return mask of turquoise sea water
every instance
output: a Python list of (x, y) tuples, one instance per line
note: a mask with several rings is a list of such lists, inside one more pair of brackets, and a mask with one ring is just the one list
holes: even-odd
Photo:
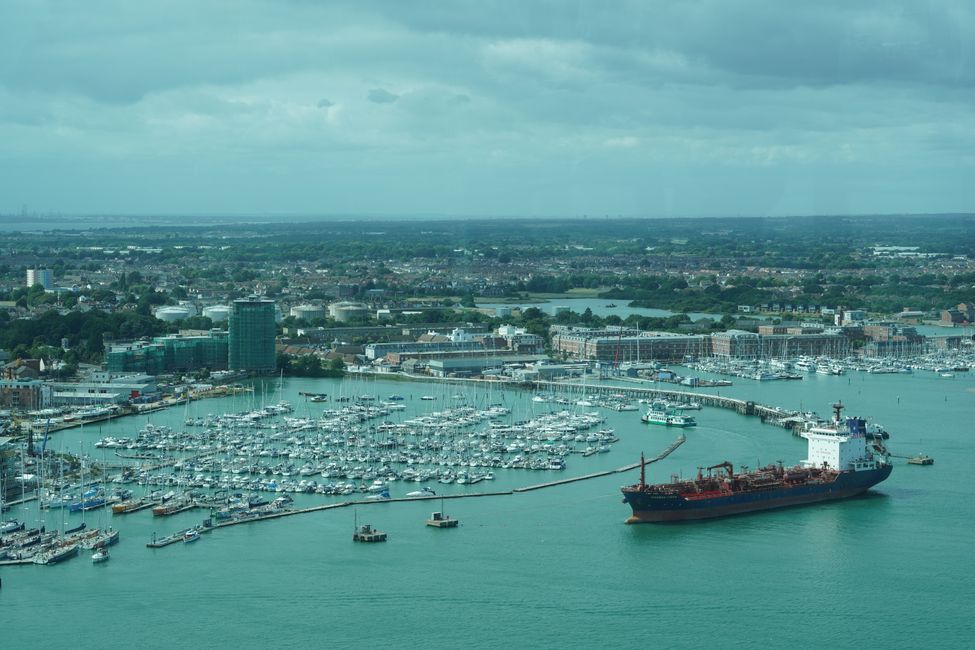
[[(380, 643), (383, 647), (650, 648), (721, 646), (740, 647), (970, 647), (975, 625), (975, 508), (969, 479), (973, 462), (972, 417), (975, 412), (975, 377), (940, 378), (929, 372), (910, 375), (811, 376), (800, 382), (738, 382), (720, 393), (828, 414), (831, 401), (843, 399), (850, 415), (867, 415), (889, 428), (894, 454), (928, 453), (937, 460), (932, 467), (915, 467), (897, 459), (892, 477), (864, 498), (683, 525), (627, 526), (618, 487), (636, 481), (636, 471), (517, 495), (445, 501), (444, 508), (463, 523), (457, 530), (433, 530), (422, 523), (439, 502), (376, 504), (357, 508), (358, 517), (390, 533), (386, 545), (352, 544), (353, 510), (341, 509), (237, 526), (205, 536), (199, 543), (151, 550), (144, 547), (154, 531), (161, 534), (200, 522), (200, 510), (155, 521), (148, 511), (113, 518), (123, 537), (106, 565), (94, 565), (84, 556), (56, 566), (0, 567), (0, 636), (3, 647), (365, 647)], [(791, 464), (804, 457), (805, 443), (788, 432), (727, 411), (705, 408), (683, 446), (649, 471), (651, 481), (727, 460), (752, 466), (780, 459)], [(624, 465), (665, 448), (678, 432), (641, 426), (638, 412), (605, 413), (621, 439), (608, 454), (570, 457), (564, 473), (499, 471), (497, 481), (466, 488), (469, 492), (508, 488)], [(453, 387), (382, 381), (284, 380), (283, 391), (301, 417), (327, 406), (304, 403), (297, 391), (406, 396), (407, 412), (440, 409)], [(50, 444), (90, 444), (104, 435), (132, 435), (147, 419), (129, 419), (60, 434)], [(194, 403), (190, 415), (243, 409), (250, 398), (238, 397)], [(490, 396), (513, 408), (519, 419), (531, 413), (530, 393), (514, 391)], [(186, 412), (176, 409), (152, 415), (152, 422), (181, 426)], [(416, 484), (393, 483), (393, 496), (414, 489)], [(439, 402), (420, 402), (420, 394), (441, 394)], [(432, 484), (433, 489), (459, 492), (465, 487)], [(298, 505), (331, 498), (303, 496)], [(94, 526), (103, 515), (87, 514)]]

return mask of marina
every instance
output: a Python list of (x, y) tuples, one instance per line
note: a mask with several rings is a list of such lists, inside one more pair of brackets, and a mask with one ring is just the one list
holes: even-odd
[[(642, 422), (682, 428), (698, 424), (683, 409), (721, 408), (793, 430), (795, 435), (824, 422), (815, 414), (718, 394), (612, 383), (537, 382), (532, 386), (502, 388), (486, 382), (443, 380), (441, 399), (423, 393), (417, 402), (395, 393), (379, 399), (366, 387), (376, 381), (360, 375), (333, 392), (334, 401), (321, 391), (297, 391), (298, 403), (280, 399), (282, 385), (264, 382), (260, 390), (239, 391), (245, 410), (188, 417), (189, 403), (184, 405), (183, 420), (175, 425), (147, 421), (135, 436), (102, 435), (91, 444), (96, 449), (113, 450), (116, 459), (108, 463), (89, 456), (81, 466), (105, 476), (108, 485), (132, 484), (144, 494), (136, 496), (132, 489), (108, 488), (92, 482), (80, 497), (64, 493), (63, 486), (40, 504), (42, 508), (63, 508), (68, 514), (110, 508), (114, 516), (150, 510), (153, 518), (167, 518), (202, 509), (210, 512), (202, 533), (240, 524), (357, 505), (423, 500), (438, 495), (428, 484), (461, 486), (462, 493), (440, 494), (440, 499), (510, 495), (591, 480), (635, 469), (635, 464), (522, 485), (499, 491), (469, 491), (470, 486), (496, 479), (496, 472), (518, 473), (524, 470), (559, 473), (609, 451), (619, 439), (614, 428), (604, 426), (610, 413), (636, 420), (636, 402), (649, 405)], [(188, 528), (151, 540), (149, 547), (160, 548), (181, 541)], [(649, 463), (663, 460), (688, 439), (683, 434)], [(325, 503), (294, 505), (294, 496), (326, 499)], [(909, 457), (909, 464), (931, 464), (928, 457)], [(410, 483), (421, 483), (422, 489), (395, 488)], [(889, 435), (874, 424), (871, 429)]]
[[(147, 434), (145, 418), (129, 417), (99, 427), (84, 427), (84, 447), (92, 462), (110, 460), (106, 486), (124, 474), (132, 482), (116, 484), (133, 491), (127, 515), (107, 507), (86, 513), (96, 519), (106, 513), (123, 537), (104, 564), (91, 561), (89, 551), (42, 568), (22, 563), (3, 567), (5, 595), (32, 589), (25, 581), (46, 584), (45, 574), (67, 573), (69, 591), (86, 570), (110, 575), (127, 565), (150, 574), (164, 570), (188, 577), (203, 569), (199, 562), (218, 563), (282, 552), (306, 556), (322, 544), (340, 558), (337, 545), (347, 543), (353, 508), (364, 512), (390, 537), (406, 577), (416, 576), (421, 567), (399, 553), (415, 553), (431, 542), (445, 561), (478, 564), (499, 558), (492, 545), (529, 548), (552, 536), (593, 539), (559, 555), (580, 561), (601, 555), (610, 531), (626, 530), (623, 549), (639, 556), (654, 547), (679, 563), (683, 553), (649, 538), (646, 528), (625, 528), (626, 508), (612, 492), (633, 480), (640, 451), (655, 457), (646, 472), (660, 477), (692, 470), (702, 456), (742, 461), (801, 457), (799, 444), (772, 421), (790, 414), (804, 422), (812, 407), (823, 411), (837, 397), (888, 425), (890, 449), (906, 457), (918, 455), (918, 448), (937, 456), (944, 443), (920, 421), (930, 415), (922, 405), (897, 398), (893, 387), (911, 381), (915, 393), (939, 395), (924, 403), (949, 410), (970, 395), (965, 376), (946, 381), (937, 376), (858, 373), (835, 376), (814, 374), (802, 382), (764, 382), (759, 400), (751, 383), (720, 388), (721, 392), (603, 380), (508, 389), (471, 382), (405, 383), (364, 376), (340, 381), (287, 380), (258, 383), (253, 392), (154, 412)], [(774, 531), (788, 519), (819, 526), (846, 511), (880, 507), (874, 518), (914, 505), (885, 496), (867, 497), (832, 506), (697, 525), (680, 535), (696, 549), (710, 536), (738, 535), (743, 527)], [(680, 430), (685, 435), (640, 423), (646, 402), (637, 411), (617, 410), (613, 405), (655, 399), (698, 404), (695, 427)], [(439, 541), (415, 537), (431, 516), (430, 501), (440, 499), (459, 526)], [(951, 459), (934, 472), (895, 472), (878, 490), (880, 495), (896, 494), (900, 486), (920, 480), (937, 484), (958, 459)], [(165, 517), (150, 513), (171, 492), (168, 502), (190, 491), (196, 507)], [(4, 518), (25, 520), (27, 528), (38, 528), (37, 500), (15, 505)], [(350, 567), (339, 572), (347, 580), (378, 580), (379, 574), (349, 557)], [(249, 419), (242, 416), (262, 409), (287, 402), (292, 410)], [(535, 581), (555, 566), (532, 552), (537, 568), (528, 571)], [(340, 436), (329, 430), (327, 417), (337, 418), (353, 435)], [(84, 513), (65, 511), (66, 530), (78, 526)], [(606, 569), (611, 577), (634, 568), (613, 560)], [(548, 422), (586, 424), (582, 429), (562, 432)], [(645, 579), (666, 580), (663, 572), (639, 568)], [(298, 394), (298, 390), (332, 396), (323, 403)], [(367, 500), (380, 485), (390, 493), (390, 499)], [(40, 510), (47, 524), (63, 515), (57, 510)], [(255, 569), (256, 585), (271, 579), (271, 574)], [(488, 418), (492, 403), (511, 412)], [(595, 576), (583, 569), (575, 579), (591, 583)], [(384, 402), (403, 404), (405, 409), (385, 411)], [(569, 609), (582, 607), (582, 600), (568, 596)], [(352, 633), (352, 628), (334, 622), (338, 634)], [(185, 539), (192, 528), (202, 543)], [(270, 505), (282, 495), (294, 502)], [(120, 458), (117, 452), (153, 458)], [(356, 395), (374, 395), (376, 400), (355, 400)], [(532, 400), (538, 394), (551, 396), (544, 402)], [(950, 415), (944, 435), (952, 430)]]

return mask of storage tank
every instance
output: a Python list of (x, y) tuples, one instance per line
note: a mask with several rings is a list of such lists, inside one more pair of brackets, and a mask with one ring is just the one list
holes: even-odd
[(186, 319), (191, 315), (190, 311), (188, 308), (180, 306), (167, 306), (157, 309), (154, 313), (155, 317), (160, 320), (167, 322), (174, 322)]
[(184, 301), (182, 300), (177, 303), (179, 307), (186, 309), (191, 317), (198, 315), (198, 311), (196, 305), (191, 301)]
[(228, 320), (231, 309), (231, 307), (227, 305), (214, 305), (203, 308), (203, 316), (210, 318), (213, 323), (224, 322)]
[(356, 316), (367, 315), (371, 313), (370, 309), (363, 303), (359, 303), (346, 301), (340, 302), (329, 304), (329, 313), (332, 318), (339, 322), (347, 322)]
[(325, 312), (323, 307), (314, 305), (299, 305), (291, 308), (290, 315), (296, 318), (311, 322), (325, 317)]

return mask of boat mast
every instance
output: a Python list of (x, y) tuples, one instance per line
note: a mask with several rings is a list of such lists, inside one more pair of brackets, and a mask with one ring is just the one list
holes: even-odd
[(843, 410), (844, 406), (841, 401), (837, 401), (839, 402), (833, 404), (832, 407), (834, 411), (834, 421), (837, 426), (841, 423), (841, 411)]
[(640, 480), (639, 487), (642, 489), (646, 487), (645, 478), (645, 464), (646, 466), (644, 455), (641, 451), (640, 472)]

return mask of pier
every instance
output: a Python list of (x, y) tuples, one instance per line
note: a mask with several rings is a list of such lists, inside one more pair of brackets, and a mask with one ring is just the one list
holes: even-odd
[[(577, 393), (583, 395), (602, 395), (606, 396), (620, 394), (636, 398), (651, 399), (673, 399), (685, 401), (694, 401), (706, 406), (733, 410), (742, 415), (757, 416), (770, 423), (777, 424), (777, 420), (799, 416), (800, 412), (770, 406), (753, 401), (711, 394), (670, 389), (600, 384), (590, 384), (584, 379), (578, 382), (540, 380), (527, 383), (500, 382), (502, 388), (513, 388), (538, 392), (545, 391), (564, 393)], [(460, 385), (499, 384), (498, 381), (478, 379), (448, 377), (438, 380), (445, 383)], [(430, 383), (431, 377), (397, 373), (396, 378)], [(646, 381), (618, 377), (619, 381)], [(362, 376), (369, 376), (369, 373), (357, 373)], [(388, 375), (382, 379), (392, 379)]]
[(799, 416), (799, 412), (761, 404), (753, 401), (711, 394), (668, 389), (609, 385), (547, 381), (538, 381), (531, 385), (534, 389), (571, 392), (586, 394), (606, 395), (621, 394), (643, 399), (667, 399), (698, 402), (704, 406), (734, 410), (741, 415), (758, 416), (764, 420), (780, 419)]

